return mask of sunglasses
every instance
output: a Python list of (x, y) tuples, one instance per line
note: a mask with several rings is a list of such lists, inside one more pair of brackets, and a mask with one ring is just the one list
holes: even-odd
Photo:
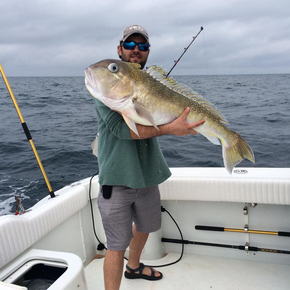
[(144, 51), (144, 52), (148, 51), (149, 47), (149, 44), (148, 43), (140, 42), (136, 42), (133, 41), (129, 42), (123, 42), (122, 46), (127, 50), (134, 50), (137, 44), (138, 46), (138, 47), (140, 51)]

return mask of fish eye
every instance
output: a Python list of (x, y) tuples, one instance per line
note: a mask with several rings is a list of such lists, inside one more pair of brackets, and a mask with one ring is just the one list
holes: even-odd
[(109, 70), (114, 73), (118, 72), (119, 68), (117, 64), (115, 63), (111, 63), (108, 67)]

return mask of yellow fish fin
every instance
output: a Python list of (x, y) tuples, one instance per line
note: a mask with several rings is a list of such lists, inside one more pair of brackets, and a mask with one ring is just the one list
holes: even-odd
[(255, 159), (253, 151), (247, 143), (238, 133), (234, 132), (234, 136), (230, 142), (229, 144), (225, 144), (225, 143), (222, 139), (223, 153), (223, 157), (225, 166), (228, 172), (231, 174), (234, 167), (238, 164), (244, 159), (247, 159), (253, 163), (255, 163)]
[(134, 133), (140, 137), (139, 134), (138, 129), (137, 131), (136, 123), (134, 121), (123, 114), (122, 115), (122, 116), (128, 126)]
[(143, 119), (145, 119), (147, 121), (158, 130), (158, 128), (155, 122), (153, 117), (147, 108), (140, 102), (135, 99), (133, 99), (134, 106), (137, 114)]

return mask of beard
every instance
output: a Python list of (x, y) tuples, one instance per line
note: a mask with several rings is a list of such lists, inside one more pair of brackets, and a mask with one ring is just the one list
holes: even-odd
[(143, 55), (141, 53), (134, 51), (128, 54), (129, 53), (124, 53), (122, 48), (122, 50), (121, 55), (119, 55), (120, 59), (124, 61), (133, 63), (137, 63), (141, 65), (141, 69), (143, 69), (147, 61), (148, 55), (149, 54)]

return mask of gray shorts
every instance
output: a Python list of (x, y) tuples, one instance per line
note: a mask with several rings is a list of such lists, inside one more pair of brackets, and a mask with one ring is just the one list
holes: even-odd
[(121, 251), (127, 248), (133, 236), (132, 229), (132, 223), (134, 222), (138, 232), (147, 233), (153, 232), (159, 230), (161, 226), (161, 208), (160, 195), (158, 186), (149, 187), (140, 189), (134, 189), (123, 186), (113, 186), (111, 198), (107, 199), (103, 198), (102, 189), (101, 186), (98, 198), (98, 205), (107, 239), (107, 248), (114, 251)]

